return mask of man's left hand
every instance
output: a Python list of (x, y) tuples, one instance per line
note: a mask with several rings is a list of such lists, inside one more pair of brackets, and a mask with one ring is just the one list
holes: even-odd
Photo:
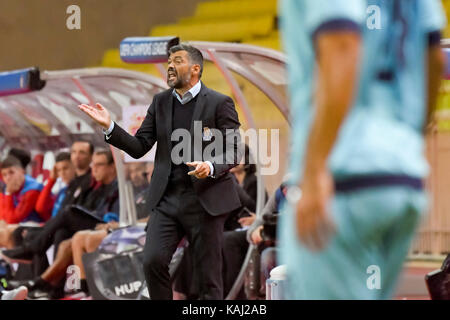
[(209, 176), (210, 172), (210, 168), (208, 164), (205, 162), (197, 161), (193, 161), (195, 162), (188, 162), (185, 164), (191, 167), (195, 167), (195, 169), (191, 171), (188, 172), (189, 175), (193, 175), (197, 178), (199, 179), (203, 179)]

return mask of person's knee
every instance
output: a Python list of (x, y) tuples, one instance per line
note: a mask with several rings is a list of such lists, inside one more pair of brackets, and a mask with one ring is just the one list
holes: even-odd
[(106, 231), (101, 230), (99, 231), (94, 231), (89, 233), (86, 237), (85, 243), (85, 247), (87, 252), (94, 252), (98, 247), (101, 242), (106, 236), (107, 235)]
[(86, 231), (80, 231), (76, 232), (72, 238), (72, 247), (82, 248), (84, 247), (85, 239), (89, 231), (85, 230)]
[(70, 248), (71, 248), (72, 243), (72, 239), (68, 239), (63, 241), (59, 244), (59, 250), (65, 251), (69, 249)]

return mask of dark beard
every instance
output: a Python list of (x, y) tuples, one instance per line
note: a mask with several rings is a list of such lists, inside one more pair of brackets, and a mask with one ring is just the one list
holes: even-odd
[(169, 87), (176, 89), (182, 88), (183, 84), (183, 83), (182, 79), (177, 76), (176, 80), (170, 83), (168, 79), (167, 82), (167, 83)]

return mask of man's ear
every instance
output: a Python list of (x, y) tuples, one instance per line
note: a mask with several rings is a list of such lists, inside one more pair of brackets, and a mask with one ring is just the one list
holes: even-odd
[(200, 73), (201, 68), (199, 64), (195, 64), (193, 65), (191, 70), (197, 75), (201, 74)]

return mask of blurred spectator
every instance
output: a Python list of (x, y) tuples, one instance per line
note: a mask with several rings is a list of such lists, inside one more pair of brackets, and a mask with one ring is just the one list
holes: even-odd
[[(6, 261), (13, 262), (30, 262), (34, 255), (42, 256), (51, 245), (56, 233), (66, 236), (63, 240), (69, 238), (79, 230), (94, 229), (98, 223), (103, 221), (104, 217), (118, 217), (119, 209), (118, 193), (115, 166), (112, 154), (109, 150), (98, 150), (93, 154), (92, 169), (92, 174), (97, 182), (88, 190), (86, 198), (77, 205), (71, 205), (46, 223), (41, 232), (30, 241), (26, 241), (20, 246), (14, 249), (3, 251), (1, 254)], [(39, 277), (29, 285), (36, 289), (43, 287), (47, 287), (51, 285)], [(60, 287), (52, 289), (62, 289)]]
[[(231, 170), (234, 174), (238, 183), (236, 187), (243, 205), (242, 209), (236, 217), (237, 221), (234, 225), (233, 229), (225, 229), (224, 235), (223, 256), (223, 270), (224, 292), (224, 298), (228, 295), (242, 267), (249, 245), (246, 239), (246, 229), (255, 221), (256, 217), (255, 213), (256, 209), (257, 193), (257, 178), (256, 174), (257, 168), (249, 148), (246, 144), (245, 149), (244, 163), (236, 167)], [(236, 299), (246, 299), (244, 287), (238, 292)], [(229, 228), (233, 225), (233, 215), (229, 216), (226, 225)], [(264, 201), (267, 197), (266, 190), (264, 193)]]
[[(76, 176), (69, 184), (64, 194), (64, 198), (59, 206), (59, 211), (62, 212), (68, 208), (73, 204), (78, 204), (83, 202), (94, 185), (91, 174), (90, 166), (92, 159), (94, 147), (91, 142), (79, 140), (72, 144), (70, 152), (70, 160), (75, 170)], [(0, 245), (10, 249), (16, 246), (21, 246), (24, 242), (32, 243), (34, 239), (43, 232), (43, 228), (39, 227), (9, 225), (2, 229), (0, 226), (0, 241), (3, 240)], [(42, 273), (48, 266), (46, 255), (33, 255), (33, 271), (34, 275), (29, 275), (30, 279)], [(59, 248), (59, 243), (71, 235), (64, 229), (60, 229), (48, 239), (54, 243), (54, 256), (56, 256)], [(24, 165), (28, 160), (23, 155)], [(59, 173), (63, 174), (67, 170), (63, 170)]]
[[(111, 221), (107, 223), (98, 223), (94, 230), (85, 230), (79, 231), (70, 239), (63, 241), (60, 245), (59, 253), (56, 257), (54, 263), (40, 276), (46, 283), (53, 284), (53, 288), (65, 276), (67, 267), (73, 263), (80, 269), (80, 287), (78, 291), (74, 293), (78, 298), (88, 296), (89, 294), (84, 267), (82, 260), (83, 254), (96, 251), (98, 247), (107, 235), (119, 227), (119, 223), (115, 221)], [(153, 168), (153, 162), (137, 164), (138, 163), (132, 163), (131, 169), (128, 173), (134, 187), (138, 187), (144, 185), (148, 188), (150, 181)], [(52, 285), (44, 285), (37, 289), (33, 288), (29, 296), (35, 298), (42, 297), (50, 297), (52, 293)], [(147, 223), (149, 211), (137, 210), (139, 223)], [(141, 203), (141, 196), (136, 196), (136, 207)], [(140, 194), (146, 193), (147, 189), (142, 189)], [(140, 178), (144, 176), (145, 184)], [(134, 178), (131, 172), (134, 172)]]
[[(72, 239), (72, 251), (74, 264), (78, 266), (80, 270), (81, 286), (80, 291), (88, 295), (88, 289), (84, 267), (82, 261), (82, 257), (84, 253), (90, 253), (95, 251), (106, 236), (114, 230), (118, 228), (119, 224), (116, 222), (110, 222), (106, 224), (98, 224), (95, 230), (86, 230), (77, 232)], [(132, 170), (130, 170), (130, 179), (135, 187), (141, 177), (145, 177), (145, 183), (140, 184), (146, 186), (135, 198), (137, 210), (138, 220), (139, 223), (147, 223), (149, 214), (148, 210), (145, 210), (145, 197), (143, 196), (148, 190), (153, 170), (153, 162), (148, 162), (146, 163), (141, 163), (142, 165), (137, 166), (136, 163), (132, 163), (135, 170), (135, 175), (139, 176), (133, 179), (131, 174)]]
[(141, 219), (147, 217), (149, 214), (148, 209), (146, 205), (146, 200), (148, 197), (147, 193), (149, 189), (149, 185), (153, 171), (154, 167), (154, 163), (152, 162), (146, 162), (145, 165), (144, 170), (145, 170), (142, 174), (147, 182), (146, 183), (146, 188), (142, 189), (141, 188), (141, 192), (135, 193), (135, 200), (137, 216), (137, 219)]
[(249, 147), (245, 144), (245, 151), (242, 163), (230, 170), (233, 174), (237, 186), (235, 186), (242, 204), (242, 208), (230, 214), (225, 223), (224, 231), (230, 231), (235, 230), (251, 224), (255, 218), (253, 213), (256, 211), (257, 187), (256, 166), (251, 155)]
[(277, 267), (276, 256), (277, 252), (276, 247), (277, 234), (276, 234), (278, 215), (282, 203), (285, 199), (287, 188), (285, 184), (281, 184), (280, 186), (270, 198), (263, 209), (262, 213), (247, 230), (247, 238), (248, 242), (258, 246), (259, 251), (261, 252), (260, 271), (261, 271), (260, 278), (260, 282), (261, 286), (259, 291), (261, 296), (265, 294), (265, 282), (270, 276), (270, 272), (276, 265)]
[[(94, 148), (90, 142), (80, 140), (74, 142), (71, 147), (70, 154), (70, 160), (74, 168), (76, 176), (69, 184), (64, 193), (64, 196), (55, 215), (60, 211), (63, 211), (73, 204), (82, 203), (93, 186), (93, 182), (91, 174), (90, 166), (92, 159)], [(28, 241), (30, 241), (42, 231), (41, 228), (19, 226), (12, 235), (14, 246), (21, 246), (26, 236)], [(56, 254), (59, 243), (66, 238), (66, 235), (61, 232), (55, 235), (54, 234), (55, 254)], [(38, 209), (43, 209), (41, 204)], [(46, 210), (41, 210), (39, 211), (43, 212)]]
[(139, 194), (140, 192), (148, 187), (148, 183), (145, 175), (146, 169), (146, 162), (131, 162), (126, 165), (126, 166), (128, 177), (131, 182), (133, 186), (133, 190), (135, 195)]
[(9, 156), (12, 156), (18, 159), (20, 162), (23, 169), (26, 170), (27, 167), (31, 161), (31, 155), (29, 151), (23, 149), (15, 148), (11, 148), (8, 153)]
[(31, 221), (40, 222), (44, 221), (44, 218), (35, 211), (35, 207), (39, 194), (42, 189), (42, 185), (28, 175), (26, 175), (21, 162), (15, 156), (7, 156), (0, 165), (2, 178), (6, 185), (2, 193), (0, 193), (0, 220), (2, 220), (9, 224), (15, 224), (21, 222)]
[[(66, 152), (61, 152), (56, 157), (55, 164), (48, 180), (38, 199), (36, 206), (36, 211), (47, 220), (51, 217), (56, 216), (66, 195), (67, 188), (70, 183), (75, 177), (75, 168), (72, 163), (70, 153)], [(58, 177), (61, 179), (64, 185), (55, 196), (51, 193), (52, 190)]]
[[(36, 211), (45, 221), (49, 219), (53, 212), (55, 215), (61, 204), (61, 203), (64, 198), (67, 187), (61, 189), (57, 196), (51, 195), (51, 190), (58, 175), (66, 185), (73, 179), (75, 172), (70, 161), (70, 154), (66, 152), (62, 152), (56, 158), (56, 163), (52, 174), (53, 176), (48, 181), (44, 188), (40, 193), (35, 206)], [(0, 226), (0, 247), (4, 247), (11, 249), (15, 244), (14, 238), (14, 233), (19, 225), (13, 224), (4, 224)], [(36, 229), (29, 227), (18, 227), (20, 228), (19, 232), (22, 233), (30, 229)], [(12, 153), (20, 153), (13, 150), (21, 150), (19, 149), (12, 149)], [(26, 160), (21, 164), (26, 166)]]

